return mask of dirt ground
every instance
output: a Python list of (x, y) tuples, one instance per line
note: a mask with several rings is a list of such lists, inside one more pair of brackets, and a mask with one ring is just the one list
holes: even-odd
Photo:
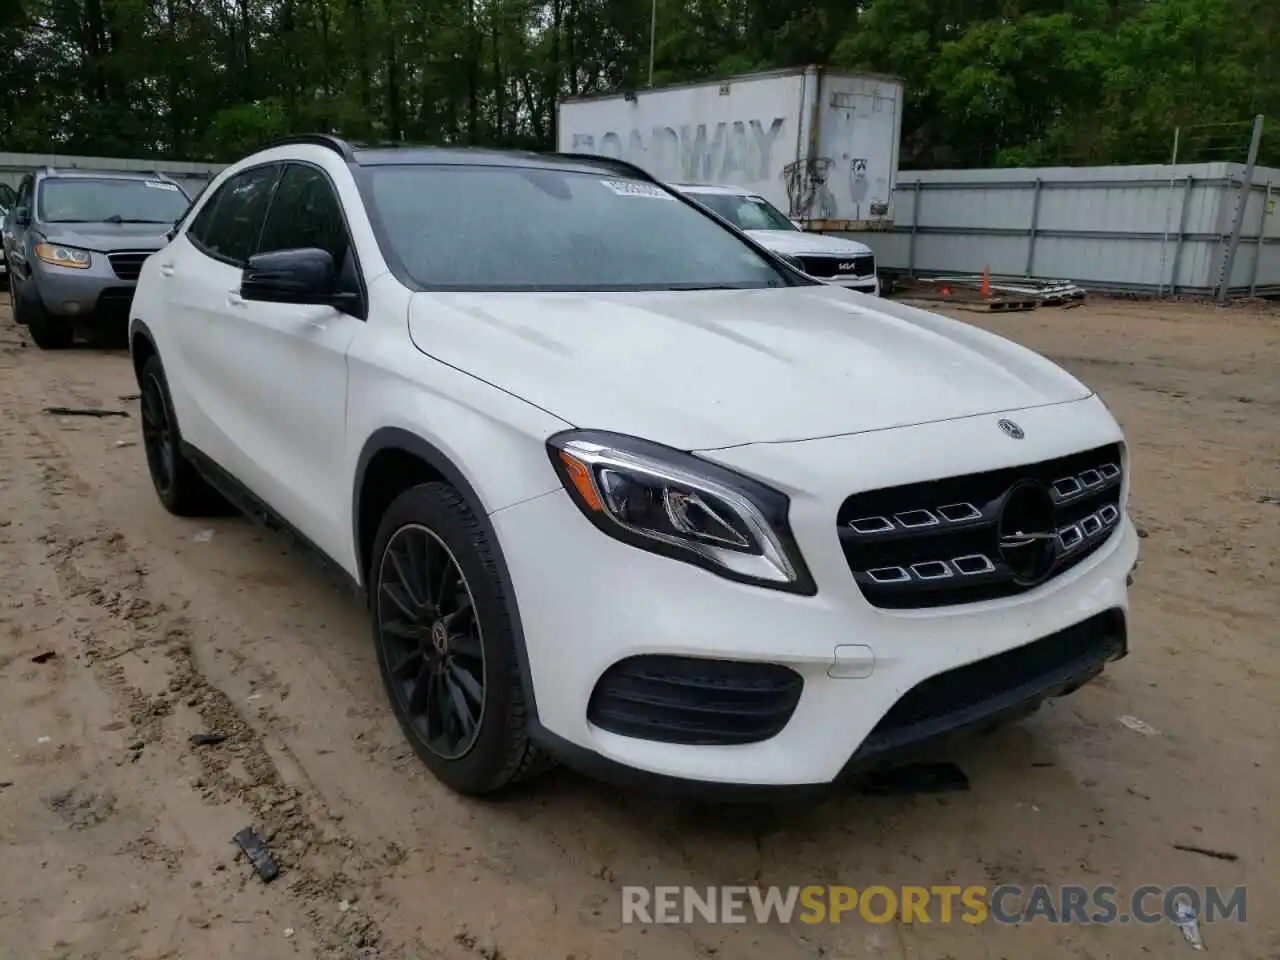
[[(446, 958), (450, 960), (813, 960), (817, 958), (1171, 958), (1193, 950), (1175, 925), (923, 924), (623, 925), (620, 904), (623, 884), (1114, 884), (1123, 893), (1143, 884), (1247, 885), (1248, 921), (1201, 927), (1208, 954), (1256, 960), (1280, 958), (1280, 822), (1274, 797), (1280, 792), (1280, 309), (1097, 301), (1081, 308), (992, 317), (958, 313), (1048, 354), (1098, 389), (1126, 429), (1133, 451), (1133, 513), (1146, 538), (1134, 594), (1132, 653), (1100, 679), (1027, 720), (950, 752), (972, 782), (969, 792), (877, 798), (849, 791), (819, 802), (765, 808), (708, 808), (616, 790), (561, 771), (502, 802), (467, 802), (439, 787), (407, 750), (385, 704), (362, 609), (305, 563), (240, 518), (191, 523), (167, 516), (154, 497), (143, 462), (130, 365), (124, 352), (39, 352), (0, 310), (0, 958)], [(262, 884), (230, 841), (247, 824), (267, 837), (283, 868), (275, 883)], [(42, 412), (53, 405), (126, 410), (129, 416), (95, 419)], [(1176, 849), (1175, 844), (1229, 852), (1234, 861)], [(221, 744), (192, 746), (200, 732), (226, 736)]]

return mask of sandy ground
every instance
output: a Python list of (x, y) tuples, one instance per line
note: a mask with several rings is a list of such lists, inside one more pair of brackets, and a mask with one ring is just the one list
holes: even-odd
[[(503, 802), (469, 802), (447, 793), (410, 756), (386, 707), (360, 606), (243, 519), (181, 522), (159, 508), (144, 469), (130, 366), (123, 352), (41, 353), (0, 313), (0, 958), (329, 957), (561, 960), (920, 958), (927, 960), (1171, 957), (1193, 952), (1175, 926), (869, 924), (849, 917), (841, 925), (622, 925), (622, 884), (961, 884), (1031, 883), (1247, 885), (1248, 921), (1202, 928), (1209, 954), (1255, 960), (1280, 958), (1277, 745), (1280, 741), (1280, 502), (1280, 421), (1280, 311), (1099, 301), (1082, 308), (991, 318), (962, 314), (1051, 355), (1097, 388), (1125, 426), (1134, 450), (1134, 512), (1146, 538), (1134, 599), (1132, 654), (1098, 681), (1023, 722), (951, 752), (972, 783), (969, 792), (889, 798), (845, 793), (813, 805), (710, 809), (613, 789), (562, 772)], [(259, 882), (230, 839), (250, 823), (268, 838), (284, 870), (273, 884)], [(127, 410), (128, 418), (61, 417), (42, 412), (49, 405)], [(1175, 843), (1231, 852), (1234, 862), (1178, 850)], [(190, 735), (224, 734), (223, 744), (192, 747)], [(1118, 723), (1121, 714), (1145, 721), (1145, 734)]]

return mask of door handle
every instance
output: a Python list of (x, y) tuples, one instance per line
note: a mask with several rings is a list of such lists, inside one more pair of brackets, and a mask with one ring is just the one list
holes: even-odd
[(237, 290), (228, 291), (227, 302), (230, 307), (238, 309), (243, 309), (247, 307), (247, 302)]
[(171, 263), (163, 263), (159, 268), (160, 274), (164, 277), (172, 277), (175, 273), (175, 266)]

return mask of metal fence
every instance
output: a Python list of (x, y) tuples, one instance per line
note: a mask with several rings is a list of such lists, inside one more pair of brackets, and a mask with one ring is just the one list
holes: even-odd
[(129, 158), (105, 158), (49, 154), (24, 154), (0, 153), (0, 183), (6, 183), (16, 189), (23, 177), (32, 170), (53, 166), (58, 168), (155, 173), (159, 172), (179, 182), (190, 195), (194, 196), (225, 166), (220, 164)]
[[(849, 234), (872, 247), (882, 269), (914, 276), (977, 273), (986, 268), (993, 274), (1070, 280), (1096, 290), (1207, 294), (1219, 292), (1225, 262), (1234, 259), (1226, 286), (1229, 296), (1280, 294), (1280, 217), (1276, 217), (1276, 201), (1280, 193), (1280, 169), (1257, 167), (1252, 170), (1252, 183), (1243, 196), (1240, 188), (1246, 165), (1231, 163), (1102, 167), (920, 171), (900, 173), (895, 192), (895, 225), (890, 231)], [(1228, 256), (1238, 202), (1244, 202), (1239, 248), (1234, 258)]]

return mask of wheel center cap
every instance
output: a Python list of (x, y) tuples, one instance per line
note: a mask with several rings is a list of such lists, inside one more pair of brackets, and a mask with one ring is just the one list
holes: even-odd
[(448, 648), (448, 632), (445, 625), (442, 621), (438, 620), (431, 625), (430, 634), (431, 643), (436, 653), (442, 655), (446, 653)]

